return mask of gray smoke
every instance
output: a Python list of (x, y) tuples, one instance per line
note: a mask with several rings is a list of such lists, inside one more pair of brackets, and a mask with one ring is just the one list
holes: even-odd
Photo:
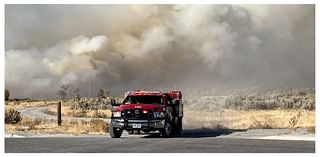
[(62, 84), (72, 84), (80, 88), (82, 96), (88, 96), (88, 88), (90, 81), (92, 87), (91, 91), (94, 96), (99, 88), (107, 88), (114, 94), (119, 94), (125, 91), (138, 88), (153, 89), (163, 89), (176, 87), (180, 89), (205, 88), (213, 88), (221, 91), (230, 89), (243, 88), (252, 88), (315, 87), (315, 5), (139, 5), (135, 6), (119, 5), (5, 5), (5, 85), (11, 92), (13, 97), (52, 98), (56, 97), (56, 92)]

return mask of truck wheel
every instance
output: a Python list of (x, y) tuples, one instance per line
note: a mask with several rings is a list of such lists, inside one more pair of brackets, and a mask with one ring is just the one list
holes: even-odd
[(122, 134), (122, 130), (118, 130), (111, 125), (109, 127), (109, 133), (112, 138), (120, 138)]
[(172, 125), (168, 122), (166, 122), (164, 128), (161, 132), (161, 136), (164, 137), (171, 137), (173, 132), (172, 129)]

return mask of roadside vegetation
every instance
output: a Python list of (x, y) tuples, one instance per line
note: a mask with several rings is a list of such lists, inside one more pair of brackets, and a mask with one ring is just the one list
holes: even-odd
[(184, 118), (184, 125), (191, 127), (197, 127), (214, 128), (223, 126), (223, 127), (231, 129), (261, 129), (284, 128), (288, 128), (292, 129), (301, 128), (311, 128), (315, 126), (315, 113), (314, 111), (289, 109), (287, 110), (280, 109), (270, 110), (232, 110), (228, 109), (215, 111), (193, 111), (186, 109), (184, 113), (186, 115)]
[(247, 92), (249, 91), (239, 91), (228, 95), (202, 96), (197, 98), (191, 97), (184, 98), (185, 110), (184, 125), (192, 127), (200, 127), (213, 128), (222, 127), (232, 129), (261, 129), (284, 128), (288, 128), (293, 130), (297, 128), (306, 128), (311, 133), (315, 133), (315, 90), (310, 88), (294, 89), (289, 88), (285, 89), (281, 89)]
[[(75, 108), (76, 105), (80, 103), (75, 101), (69, 102), (64, 102), (62, 106), (62, 110), (61, 112), (62, 116), (67, 117), (82, 117), (101, 118), (106, 118), (111, 117), (111, 115), (110, 106), (105, 105), (109, 103), (110, 102), (100, 102), (97, 98), (97, 103), (94, 104), (90, 104), (90, 102), (88, 102), (87, 106), (90, 106), (90, 108)], [(56, 106), (49, 106), (46, 112), (44, 113), (55, 116), (57, 115), (57, 110)], [(100, 108), (94, 106), (101, 106), (99, 105), (104, 106)]]
[(58, 126), (56, 122), (51, 122), (43, 121), (42, 119), (38, 118), (34, 119), (26, 117), (24, 117), (19, 123), (13, 124), (6, 124), (5, 128), (6, 134), (17, 133), (22, 133), (47, 134), (70, 134), (74, 135), (89, 134), (104, 134), (109, 131), (108, 130), (108, 124), (106, 123), (102, 120), (97, 119), (93, 119), (89, 121), (63, 121), (62, 125)]
[[(62, 119), (63, 121), (61, 126), (57, 126), (57, 122), (53, 121), (46, 121), (40, 117), (36, 118), (22, 117), (18, 111), (13, 109), (18, 109), (30, 107), (43, 106), (47, 106), (47, 111), (45, 111), (46, 114), (56, 116), (57, 114), (57, 108), (56, 106), (59, 101), (45, 102), (47, 101), (16, 101), (8, 102), (5, 108), (6, 112), (6, 119), (5, 128), (6, 134), (9, 134), (17, 132), (33, 133), (50, 134), (71, 134), (75, 135), (86, 134), (105, 134), (108, 130), (108, 124), (104, 121), (96, 118), (107, 118), (111, 116), (111, 112), (109, 107), (104, 107), (101, 109), (95, 106), (103, 106), (100, 104), (105, 102), (100, 101), (99, 102), (100, 98), (92, 98), (87, 100), (87, 106), (92, 106), (89, 108), (74, 108), (75, 104), (79, 104), (80, 101), (72, 100), (67, 100), (63, 102), (62, 109)], [(68, 120), (68, 117), (83, 117), (92, 118), (88, 121), (84, 121)], [(14, 119), (17, 119), (15, 115), (19, 115), (21, 119), (15, 123)], [(12, 121), (11, 123), (7, 123), (8, 120)], [(104, 106), (107, 106), (105, 103)]]
[[(309, 133), (315, 133), (315, 90), (307, 88), (299, 89), (280, 89), (261, 91), (239, 91), (222, 95), (218, 95), (210, 94), (199, 96), (186, 93), (184, 97), (184, 117), (183, 122), (184, 128), (216, 128), (239, 129), (262, 129), (285, 128), (294, 130), (298, 128), (306, 128)], [(61, 95), (61, 99), (56, 101), (23, 99), (9, 99), (8, 94), (8, 99), (5, 103), (5, 133), (11, 133), (20, 132), (48, 134), (72, 134), (76, 135), (85, 134), (103, 134), (107, 132), (108, 124), (101, 120), (95, 118), (106, 118), (111, 117), (110, 92), (101, 88), (95, 98), (79, 98), (77, 92), (80, 91), (72, 86), (67, 86), (60, 89), (57, 95)], [(62, 108), (62, 117), (87, 117), (93, 119), (88, 121), (79, 121), (63, 119), (62, 126), (57, 126), (56, 122), (46, 121), (40, 117), (33, 119), (21, 116), (18, 110), (22, 108), (41, 106), (47, 106), (46, 114), (56, 116), (57, 112), (56, 104), (60, 101), (63, 101)]]
[[(97, 118), (107, 118), (111, 116), (110, 105), (110, 97), (108, 96), (109, 92), (105, 90), (101, 89), (98, 92), (97, 97), (91, 98), (80, 98), (78, 92), (80, 90), (71, 85), (63, 85), (57, 94), (60, 98), (60, 100), (51, 101), (45, 100), (34, 100), (26, 98), (22, 99), (9, 99), (9, 96), (6, 97), (5, 108), (5, 133), (8, 134), (20, 132), (20, 133), (53, 134), (71, 134), (75, 135), (86, 134), (105, 134), (108, 130), (108, 124), (104, 121)], [(23, 117), (18, 110), (20, 109), (32, 107), (41, 107), (45, 106), (48, 108), (45, 112), (46, 114), (56, 116), (57, 114), (57, 104), (62, 100), (62, 119), (63, 121), (61, 126), (58, 126), (56, 121), (48, 121), (41, 117), (35, 118)], [(83, 117), (92, 118), (87, 121), (83, 121), (71, 120), (67, 117)], [(5, 90), (5, 95), (9, 95), (9, 90)]]
[(286, 109), (299, 109), (313, 111), (315, 110), (315, 89), (308, 88), (296, 89), (286, 88), (288, 89), (261, 90), (263, 91), (249, 90), (239, 91), (230, 93), (223, 95), (216, 95), (210, 96), (206, 95), (197, 97), (198, 96), (194, 96), (184, 97), (184, 104), (194, 111), (203, 111), (201, 110), (210, 111), (215, 111), (218, 109), (248, 110), (263, 110)]
[(21, 113), (16, 110), (12, 109), (7, 109), (9, 110), (5, 110), (5, 124), (15, 124), (21, 121), (22, 119), (21, 115), (19, 114)]

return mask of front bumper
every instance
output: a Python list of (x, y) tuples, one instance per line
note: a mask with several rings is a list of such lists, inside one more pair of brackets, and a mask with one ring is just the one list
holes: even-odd
[[(126, 119), (117, 118), (119, 119), (111, 119), (112, 126), (115, 128), (120, 128), (126, 130), (138, 129), (145, 130), (160, 129), (164, 128), (165, 121), (164, 119), (152, 120), (146, 120), (130, 119), (124, 120)], [(135, 125), (138, 124), (142, 127), (140, 128), (133, 128), (133, 125)]]

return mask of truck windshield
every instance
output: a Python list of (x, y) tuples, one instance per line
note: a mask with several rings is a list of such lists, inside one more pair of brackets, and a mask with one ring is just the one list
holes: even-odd
[(159, 105), (163, 103), (163, 101), (162, 96), (127, 96), (124, 101), (123, 104), (159, 104)]

